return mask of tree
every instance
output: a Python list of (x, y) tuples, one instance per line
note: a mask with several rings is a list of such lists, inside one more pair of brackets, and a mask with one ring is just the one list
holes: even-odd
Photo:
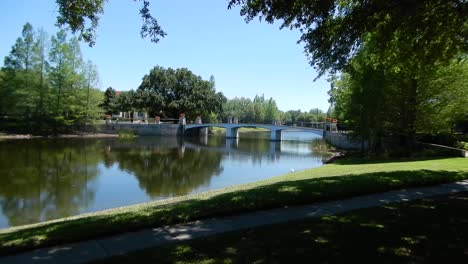
[(396, 85), (397, 79), (392, 79), (384, 75), (384, 71), (373, 67), (367, 63), (366, 59), (362, 56), (357, 56), (353, 62), (347, 73), (343, 74), (342, 78), (333, 82), (331, 92), (330, 90), (331, 101), (335, 107), (335, 112), (340, 120), (344, 120), (349, 129), (354, 132), (352, 135), (363, 143), (368, 142), (372, 150), (377, 150), (381, 147), (382, 139), (385, 134), (390, 134), (399, 135), (399, 127), (401, 114), (399, 106), (401, 102), (401, 94), (398, 90), (399, 85)]
[(53, 94), (55, 101), (53, 107), (54, 119), (59, 123), (55, 126), (66, 124), (71, 124), (67, 119), (70, 108), (69, 96), (73, 85), (73, 78), (75, 67), (74, 62), (75, 60), (73, 50), (67, 41), (67, 37), (64, 30), (60, 30), (51, 40), (50, 60), (51, 64), (50, 71), (50, 76)]
[(84, 121), (85, 124), (94, 119), (98, 119), (103, 109), (98, 105), (103, 101), (103, 97), (102, 92), (95, 88), (98, 84), (99, 78), (96, 66), (91, 62), (93, 61), (88, 60), (80, 66), (79, 78), (81, 82), (80, 87), (81, 87), (78, 92), (79, 96), (78, 97), (79, 106), (77, 116), (80, 121)]
[[(312, 63), (318, 65), (320, 69), (326, 69), (344, 66), (363, 42), (362, 39), (367, 32), (389, 33), (390, 35), (381, 34), (379, 38), (382, 44), (387, 43), (394, 33), (401, 32), (414, 34), (408, 40), (424, 43), (432, 43), (434, 47), (444, 47), (453, 39), (452, 47), (466, 47), (466, 25), (465, 16), (467, 9), (467, 1), (459, 0), (441, 0), (425, 1), (403, 0), (382, 1), (374, 0), (370, 1), (310, 0), (284, 1), (262, 0), (229, 0), (228, 8), (238, 5), (242, 7), (241, 14), (249, 21), (258, 16), (270, 23), (282, 19), (282, 28), (299, 28), (303, 33), (300, 40), (306, 43), (306, 52), (310, 55)], [(105, 0), (85, 0), (81, 1), (63, 0), (56, 0), (59, 10), (57, 21), (58, 26), (68, 26), (74, 33), (78, 31), (82, 39), (90, 44), (94, 44), (95, 32), (99, 22), (99, 17), (104, 11)], [(159, 25), (157, 20), (149, 14), (149, 0), (140, 0), (143, 4), (140, 11), (143, 21), (141, 32), (142, 37), (149, 35), (154, 43), (166, 35)], [(451, 51), (432, 49), (438, 53), (453, 52)]]
[(262, 96), (258, 96), (257, 94), (253, 100), (253, 118), (255, 123), (264, 123), (265, 117), (265, 99), (263, 93)]
[[(199, 115), (206, 117), (212, 112), (221, 112), (223, 102), (226, 98), (220, 93), (216, 93), (214, 85), (214, 81), (204, 81), (201, 77), (194, 74), (186, 68), (176, 69), (169, 68), (167, 69), (157, 66), (152, 69), (149, 74), (144, 76), (142, 82), (137, 91), (137, 99), (143, 103), (138, 105), (140, 109), (143, 108), (148, 109), (150, 113), (154, 114), (162, 112), (169, 117), (176, 118), (183, 112), (192, 117)], [(151, 100), (147, 100), (150, 96)]]
[(49, 65), (47, 60), (48, 50), (48, 35), (42, 28), (36, 33), (36, 41), (34, 44), (34, 55), (33, 59), (34, 63), (34, 70), (36, 74), (39, 79), (37, 83), (38, 98), (37, 98), (35, 114), (41, 123), (42, 123), (45, 116), (46, 116), (50, 106), (49, 103), (49, 85), (47, 81), (47, 69)]
[(34, 39), (34, 33), (32, 25), (30, 23), (26, 23), (23, 27), (22, 33), (22, 37), (17, 39), (15, 44), (12, 48), (9, 56), (5, 57), (4, 63), (4, 67), (8, 69), (20, 69), (26, 71), (31, 70), (31, 65), (33, 53)]
[[(363, 141), (367, 141), (373, 151), (381, 150), (383, 138), (390, 139), (394, 142), (404, 143), (411, 129), (415, 135), (426, 135), (449, 134), (457, 122), (462, 122), (468, 118), (462, 106), (468, 104), (468, 88), (467, 64), (465, 59), (454, 60), (448, 65), (440, 63), (433, 67), (432, 71), (419, 75), (417, 80), (419, 89), (414, 95), (408, 95), (408, 86), (414, 79), (394, 70), (392, 65), (376, 63), (369, 59), (364, 48), (353, 60), (347, 71), (339, 78), (334, 80), (330, 94), (336, 115), (343, 120), (356, 137)], [(414, 123), (408, 123), (408, 115), (415, 118)], [(412, 96), (416, 96), (413, 104), (409, 104)]]
[(418, 110), (420, 114), (416, 122), (416, 126), (418, 133), (434, 135), (441, 134), (452, 134), (457, 124), (460, 124), (468, 121), (468, 111), (466, 111), (466, 105), (468, 105), (468, 63), (466, 55), (459, 60), (454, 60), (448, 65), (441, 65), (425, 78), (421, 81), (421, 85), (426, 88), (421, 91), (418, 95)]
[(116, 103), (116, 107), (115, 109), (120, 112), (133, 112), (137, 110), (135, 100), (136, 94), (134, 90), (129, 90), (131, 91), (122, 92), (117, 96)]
[(256, 95), (253, 101), (251, 99), (242, 97), (240, 98), (235, 98), (226, 101), (223, 105), (223, 112), (222, 114), (223, 118), (237, 118), (239, 122), (244, 123), (266, 123), (270, 124), (274, 120), (280, 121), (281, 113), (277, 107), (275, 100), (272, 98), (266, 101), (264, 95), (260, 96)]
[(265, 123), (273, 122), (271, 121), (273, 120), (280, 121), (280, 112), (278, 108), (277, 107), (275, 100), (272, 99), (274, 98), (270, 98), (266, 104), (265, 111)]
[(271, 23), (281, 19), (281, 28), (298, 28), (302, 33), (300, 41), (305, 43), (305, 51), (313, 65), (317, 66), (321, 74), (328, 70), (342, 70), (347, 66), (349, 61), (365, 42), (369, 33), (373, 33), (373, 38), (382, 52), (393, 50), (392, 44), (396, 41), (407, 45), (401, 52), (420, 62), (424, 61), (429, 64), (442, 60), (446, 61), (467, 48), (468, 27), (466, 21), (468, 2), (461, 0), (435, 0), (429, 1), (399, 0), (385, 1), (373, 0), (369, 1), (313, 0), (282, 1), (262, 0), (229, 0), (229, 8), (237, 5), (241, 5), (241, 13), (249, 22), (257, 16)]
[(32, 25), (30, 23), (26, 23), (23, 27), (22, 36), (17, 39), (8, 56), (5, 57), (4, 62), (4, 70), (8, 76), (6, 78), (8, 82), (5, 93), (10, 95), (10, 99), (13, 99), (12, 105), (16, 105), (17, 113), (20, 114), (25, 114), (29, 115), (31, 110), (35, 95), (32, 83), (32, 68), (34, 49), (34, 33)]
[(305, 52), (309, 57), (311, 64), (317, 67), (320, 75), (328, 71), (332, 73), (348, 70), (353, 59), (363, 48), (370, 67), (397, 74), (402, 91), (400, 114), (400, 143), (410, 150), (415, 141), (416, 123), (418, 116), (418, 94), (421, 89), (421, 80), (439, 64), (448, 62), (459, 54), (467, 51), (468, 24), (466, 22), (466, 14), (468, 10), (468, 2), (460, 0), (444, 0), (422, 1), (407, 0), (399, 1), (359, 0), (355, 1), (327, 0), (272, 1), (268, 0), (231, 0), (228, 6), (242, 5), (241, 13), (249, 21), (258, 16), (271, 23), (277, 20), (282, 20), (281, 27), (298, 28), (302, 33), (300, 41), (305, 43)]
[(62, 30), (49, 40), (48, 34), (43, 30), (35, 32), (31, 24), (25, 23), (22, 33), (13, 46), (9, 55), (5, 57), (5, 62), (0, 75), (0, 112), (16, 118), (15, 126), (22, 132), (50, 133), (51, 124), (55, 129), (56, 133), (59, 127), (64, 128), (69, 125), (82, 124), (98, 117), (101, 111), (98, 106), (101, 100), (102, 93), (96, 88), (98, 81), (98, 76), (96, 68), (90, 61), (84, 63), (81, 54), (78, 38), (67, 39), (66, 33)]
[[(57, 26), (68, 26), (72, 33), (79, 33), (79, 38), (85, 41), (91, 46), (95, 45), (96, 31), (99, 22), (100, 16), (104, 11), (104, 7), (106, 0), (83, 0), (79, 1), (71, 0), (56, 0), (59, 10), (58, 9), (59, 15), (57, 18)], [(150, 37), (151, 41), (155, 43), (159, 42), (160, 38), (166, 36), (166, 34), (159, 25), (157, 20), (151, 15), (149, 8), (149, 0), (139, 0), (142, 2), (142, 6), (139, 12), (143, 21), (143, 24), (140, 31), (141, 38)]]
[(235, 98), (226, 101), (223, 105), (223, 111), (222, 116), (224, 119), (231, 118), (237, 118), (240, 123), (246, 123), (253, 122), (253, 105), (252, 101), (248, 98), (243, 97), (239, 98), (235, 97)]
[(117, 97), (116, 92), (112, 87), (108, 87), (105, 91), (104, 93), (104, 97), (103, 101), (100, 105), (100, 107), (102, 107), (105, 113), (105, 114), (110, 115), (115, 112), (117, 105)]
[(286, 120), (285, 121), (289, 123), (294, 124), (299, 120), (299, 116), (301, 115), (301, 110), (290, 110), (285, 113)]

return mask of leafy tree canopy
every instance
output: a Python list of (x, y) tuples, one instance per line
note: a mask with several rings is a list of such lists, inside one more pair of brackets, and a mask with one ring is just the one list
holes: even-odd
[(183, 112), (190, 116), (202, 115), (206, 116), (211, 112), (217, 113), (221, 111), (222, 103), (226, 100), (224, 96), (221, 92), (216, 93), (215, 88), (214, 77), (211, 81), (203, 80), (201, 77), (194, 74), (186, 68), (176, 69), (168, 68), (168, 69), (158, 66), (152, 69), (149, 74), (144, 76), (141, 84), (136, 92), (136, 107), (140, 109), (144, 109), (153, 114), (160, 113), (170, 117), (178, 117), (179, 113)]
[[(365, 42), (371, 41), (378, 43), (376, 53), (380, 55), (376, 61), (388, 60), (392, 62), (399, 61), (401, 65), (395, 67), (408, 67), (417, 68), (443, 61), (448, 61), (457, 54), (468, 51), (468, 23), (466, 17), (468, 10), (468, 3), (464, 0), (390, 0), (386, 1), (376, 0), (293, 0), (289, 1), (275, 0), (228, 0), (228, 7), (241, 6), (241, 15), (250, 21), (257, 17), (271, 23), (277, 20), (281, 21), (281, 28), (298, 29), (303, 33), (299, 41), (305, 44), (305, 51), (310, 60), (310, 63), (318, 68), (320, 76), (327, 71), (342, 71)], [(81, 39), (93, 46), (100, 15), (104, 12), (104, 6), (107, 0), (56, 0), (59, 10), (57, 25), (69, 27), (73, 33), (78, 32)], [(139, 0), (142, 4), (140, 11), (143, 23), (140, 33), (142, 37), (150, 37), (152, 42), (157, 42), (166, 35), (149, 10), (149, 0)]]
[(110, 115), (111, 114), (116, 111), (117, 98), (116, 91), (111, 87), (109, 87), (105, 90), (104, 95), (104, 99), (102, 103), (100, 105), (104, 110), (106, 114)]
[[(100, 15), (104, 13), (104, 6), (107, 0), (82, 0), (78, 1), (74, 0), (55, 0), (59, 8), (59, 15), (57, 18), (57, 26), (68, 26), (73, 33), (79, 33), (80, 38), (91, 46), (95, 45), (96, 30), (99, 23)], [(159, 42), (160, 38), (165, 36), (166, 34), (159, 25), (157, 20), (151, 15), (149, 8), (149, 0), (138, 0), (143, 3), (139, 13), (143, 21), (143, 22), (140, 32), (141, 38), (150, 37), (151, 41), (156, 43)]]
[(317, 66), (321, 74), (328, 70), (335, 71), (344, 69), (350, 60), (360, 48), (370, 35), (375, 43), (379, 43), (378, 48), (382, 58), (395, 56), (408, 62), (415, 61), (419, 63), (430, 64), (439, 61), (447, 61), (461, 51), (467, 51), (468, 24), (466, 17), (468, 10), (468, 3), (463, 0), (390, 0), (386, 1), (374, 0), (306, 0), (283, 1), (273, 0), (229, 0), (229, 7), (240, 5), (242, 14), (248, 22), (257, 17), (271, 23), (277, 20), (282, 21), (281, 28), (297, 28), (303, 33), (299, 41), (305, 43), (305, 51), (313, 65)]
[(103, 93), (96, 88), (98, 81), (98, 74), (95, 65), (90, 61), (83, 61), (78, 40), (77, 38), (68, 39), (65, 31), (61, 30), (49, 38), (48, 34), (42, 30), (35, 31), (30, 23), (25, 23), (21, 35), (13, 45), (10, 52), (4, 59), (4, 66), (1, 71), (0, 78), (0, 114), (16, 118), (20, 121), (14, 123), (13, 128), (36, 133), (50, 133), (53, 129), (55, 133), (70, 128), (70, 125), (86, 125), (100, 116), (101, 110), (99, 105)]

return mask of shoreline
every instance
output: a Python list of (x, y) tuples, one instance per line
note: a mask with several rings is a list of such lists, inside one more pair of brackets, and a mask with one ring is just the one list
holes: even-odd
[(332, 155), (322, 160), (323, 165), (334, 163), (337, 159), (340, 159), (345, 158), (346, 154), (345, 152), (341, 151), (333, 151), (329, 153)]
[(33, 224), (4, 229), (0, 229), (0, 256), (12, 254), (37, 248), (92, 239), (98, 237), (146, 228), (185, 223), (198, 220), (229, 215), (236, 213), (265, 210), (273, 208), (288, 207), (352, 197), (358, 194), (362, 195), (405, 188), (426, 186), (468, 179), (468, 168), (463, 158), (445, 158), (441, 159), (418, 160), (410, 159), (386, 160), (382, 163), (377, 159), (371, 160), (351, 159), (315, 168), (282, 175), (254, 182), (196, 194), (116, 208)]
[(38, 223), (29, 225), (0, 229), (0, 256), (63, 243), (70, 243), (150, 227), (156, 227), (175, 224), (244, 212), (256, 211), (328, 201), (355, 196), (404, 188), (427, 186), (468, 179), (468, 167), (463, 158), (445, 158), (441, 159), (415, 160), (411, 159), (399, 160), (356, 160), (352, 159), (298, 172), (290, 173), (254, 182), (196, 194), (116, 208)]
[(82, 134), (71, 134), (49, 135), (45, 136), (26, 134), (0, 134), (0, 140), (7, 140), (22, 139), (26, 139), (47, 138), (114, 138), (118, 137), (118, 134), (93, 133), (84, 133)]

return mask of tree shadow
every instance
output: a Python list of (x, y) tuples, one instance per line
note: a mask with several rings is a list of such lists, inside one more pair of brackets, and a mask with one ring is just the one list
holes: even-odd
[(358, 210), (342, 214), (325, 216), (315, 219), (304, 220), (250, 229), (223, 234), (136, 252), (119, 257), (110, 258), (96, 263), (125, 263), (129, 262), (144, 263), (173, 263), (177, 262), (190, 263), (343, 263), (351, 262), (362, 263), (437, 263), (450, 262), (457, 263), (468, 260), (466, 249), (468, 245), (468, 232), (466, 228), (468, 221), (468, 212), (466, 208), (468, 193), (462, 193), (418, 200), (412, 202), (388, 205), (381, 207)]
[(449, 157), (416, 157), (408, 158), (410, 157), (395, 158), (373, 157), (363, 157), (353, 156), (345, 157), (347, 156), (340, 158), (338, 158), (332, 162), (334, 163), (332, 164), (343, 165), (354, 165), (377, 164), (382, 164), (400, 162), (415, 162), (419, 161), (440, 160), (446, 159)]
[(324, 201), (330, 201), (360, 195), (369, 194), (410, 187), (433, 185), (445, 182), (452, 182), (468, 178), (468, 172), (458, 171), (438, 171), (421, 170), (417, 171), (399, 171), (317, 178), (295, 181), (288, 181), (250, 188), (245, 190), (231, 191), (212, 196), (208, 195), (199, 195), (194, 198), (166, 204), (145, 205), (128, 209), (115, 209), (108, 213), (95, 213), (87, 217), (55, 222), (10, 232), (0, 234), (0, 255), (11, 253), (34, 248), (89, 239), (102, 236), (137, 230), (147, 227), (155, 227), (180, 223), (184, 223), (195, 220), (219, 216), (224, 216), (253, 211), (290, 206), (308, 204)]

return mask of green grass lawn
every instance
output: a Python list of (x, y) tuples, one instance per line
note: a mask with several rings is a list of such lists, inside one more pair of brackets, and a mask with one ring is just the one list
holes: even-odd
[(45, 246), (88, 239), (100, 236), (134, 230), (145, 227), (173, 224), (211, 217), (285, 206), (305, 204), (391, 190), (406, 187), (422, 186), (455, 181), (468, 178), (468, 159), (462, 158), (445, 158), (426, 160), (377, 160), (345, 159), (314, 169), (288, 174), (257, 182), (214, 191), (155, 202), (120, 208), (16, 228), (5, 229), (0, 231), (0, 255)]
[(381, 207), (358, 210), (338, 215), (324, 216), (324, 217), (268, 226), (223, 234), (206, 238), (166, 245), (162, 247), (139, 251), (125, 255), (94, 262), (95, 263), (185, 263), (468, 263), (468, 257), (468, 192), (399, 204), (392, 204)]

